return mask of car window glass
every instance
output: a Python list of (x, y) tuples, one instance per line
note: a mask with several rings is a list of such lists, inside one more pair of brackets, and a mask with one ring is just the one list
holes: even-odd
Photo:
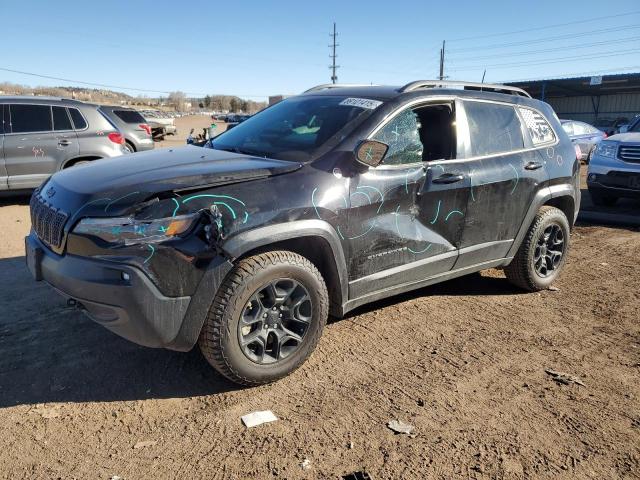
[(520, 120), (512, 106), (481, 102), (474, 102), (466, 101), (465, 106), (471, 142), (471, 156), (478, 156), (508, 152), (524, 148), (524, 142)]
[(52, 130), (51, 106), (44, 105), (11, 104), (10, 108), (12, 131), (14, 133), (43, 132)]
[(550, 125), (543, 115), (536, 111), (525, 107), (519, 107), (519, 110), (526, 126), (534, 146), (538, 146), (554, 142), (555, 140), (555, 135)]
[(113, 113), (119, 118), (126, 123), (135, 124), (146, 123), (146, 121), (142, 115), (136, 111), (130, 110), (113, 110)]
[(420, 140), (419, 130), (420, 126), (418, 117), (412, 109), (406, 109), (399, 114), (374, 135), (373, 139), (386, 143), (389, 147), (388, 151), (383, 162), (386, 165), (395, 165), (422, 162), (423, 146)]
[(574, 122), (574, 134), (577, 135), (583, 135), (588, 134), (590, 133), (589, 128), (589, 126), (583, 123), (579, 122)]
[(563, 129), (567, 134), (568, 135), (574, 135), (573, 124), (572, 122), (565, 122), (561, 124)]
[(87, 124), (84, 118), (78, 109), (73, 108), (69, 108), (69, 112), (73, 121), (74, 126), (76, 130), (82, 130), (86, 128)]
[(53, 120), (54, 130), (58, 131), (63, 130), (71, 130), (72, 128), (71, 122), (66, 110), (66, 108), (57, 106), (52, 107), (53, 116)]
[(377, 100), (352, 98), (333, 96), (300, 96), (282, 101), (266, 109), (216, 137), (212, 143), (214, 149), (227, 150), (286, 160), (304, 161), (323, 154), (343, 140), (375, 110), (382, 102)]

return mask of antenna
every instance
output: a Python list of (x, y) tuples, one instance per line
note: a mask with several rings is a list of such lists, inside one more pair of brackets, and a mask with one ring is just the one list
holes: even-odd
[(444, 76), (444, 71), (445, 51), (445, 42), (443, 39), (442, 49), (441, 47), (440, 54), (440, 61), (439, 76), (439, 80), (443, 80), (447, 77)]
[(336, 30), (336, 24), (334, 21), (333, 26), (333, 33), (328, 35), (332, 36), (333, 42), (329, 47), (332, 48), (332, 53), (329, 58), (332, 58), (332, 65), (329, 66), (330, 69), (332, 69), (332, 73), (331, 80), (334, 85), (337, 81), (338, 77), (337, 78), (336, 70), (340, 67), (336, 63), (337, 54), (336, 53), (336, 47), (340, 45), (336, 43), (336, 39), (338, 34)]

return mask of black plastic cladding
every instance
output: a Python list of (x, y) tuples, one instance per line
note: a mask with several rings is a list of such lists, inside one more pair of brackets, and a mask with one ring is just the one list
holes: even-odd
[[(159, 208), (169, 216), (195, 212), (215, 204), (223, 215), (224, 240), (220, 246), (230, 261), (275, 242), (307, 238), (309, 251), (318, 249), (313, 239), (324, 242), (333, 253), (332, 268), (322, 267), (326, 280), (334, 283), (334, 314), (341, 314), (360, 304), (426, 284), (428, 278), (436, 279), (508, 263), (532, 216), (542, 204), (557, 195), (570, 196), (576, 213), (579, 201), (575, 152), (549, 106), (536, 100), (497, 93), (440, 89), (419, 90), (403, 94), (375, 87), (314, 92), (306, 95), (336, 95), (380, 99), (385, 102), (360, 126), (330, 152), (304, 164), (258, 158), (195, 147), (138, 154), (118, 176), (111, 173), (98, 190), (74, 197), (73, 192), (86, 192), (91, 184), (80, 172), (63, 171), (52, 177), (51, 184), (65, 193), (54, 198), (55, 207), (73, 213), (68, 229), (82, 217), (131, 214), (139, 203), (160, 196)], [(465, 161), (466, 152), (458, 151), (462, 158), (396, 167), (369, 168), (356, 163), (353, 152), (358, 143), (401, 106), (437, 100), (457, 102), (454, 109), (460, 109), (460, 99), (478, 99), (531, 107), (544, 113), (559, 140), (554, 145)], [(181, 240), (114, 248), (90, 236), (68, 234), (66, 251), (75, 255), (97, 257), (136, 266), (146, 272), (165, 296), (193, 295), (213, 256), (201, 231)], [(439, 182), (448, 175), (463, 177), (456, 183)], [(86, 169), (87, 176), (99, 177), (98, 165)], [(526, 165), (541, 162), (545, 168), (529, 170)], [(117, 202), (106, 209), (104, 198)], [(290, 248), (302, 248), (298, 242)]]

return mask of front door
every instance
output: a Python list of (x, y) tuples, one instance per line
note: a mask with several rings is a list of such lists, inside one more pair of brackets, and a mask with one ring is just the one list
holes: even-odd
[(456, 161), (457, 147), (455, 125), (455, 109), (452, 101), (419, 105), (402, 110), (374, 132), (372, 138), (388, 144), (390, 149), (381, 165), (355, 177), (350, 185), (350, 206), (348, 227), (338, 233), (350, 243), (350, 298), (355, 298), (393, 287), (409, 286), (451, 269), (457, 257), (469, 191), (469, 179), (465, 163)]
[(8, 104), (10, 124), (9, 122), (10, 133), (5, 135), (4, 148), (5, 160), (9, 189), (28, 189), (37, 187), (52, 174), (58, 170), (66, 159), (70, 158), (77, 154), (79, 148), (75, 132), (72, 130), (66, 107), (54, 107), (57, 120), (57, 130), (54, 130), (52, 107), (48, 105), (22, 104)]

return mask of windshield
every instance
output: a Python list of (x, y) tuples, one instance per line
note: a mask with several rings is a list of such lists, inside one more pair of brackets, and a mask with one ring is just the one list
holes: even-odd
[(349, 98), (342, 96), (304, 96), (287, 99), (255, 115), (214, 139), (212, 143), (213, 148), (284, 160), (305, 161), (325, 153), (341, 141), (367, 118), (375, 108), (383, 103), (375, 100)]
[(640, 132), (640, 118), (639, 118), (635, 120), (635, 122), (629, 130), (631, 132)]

